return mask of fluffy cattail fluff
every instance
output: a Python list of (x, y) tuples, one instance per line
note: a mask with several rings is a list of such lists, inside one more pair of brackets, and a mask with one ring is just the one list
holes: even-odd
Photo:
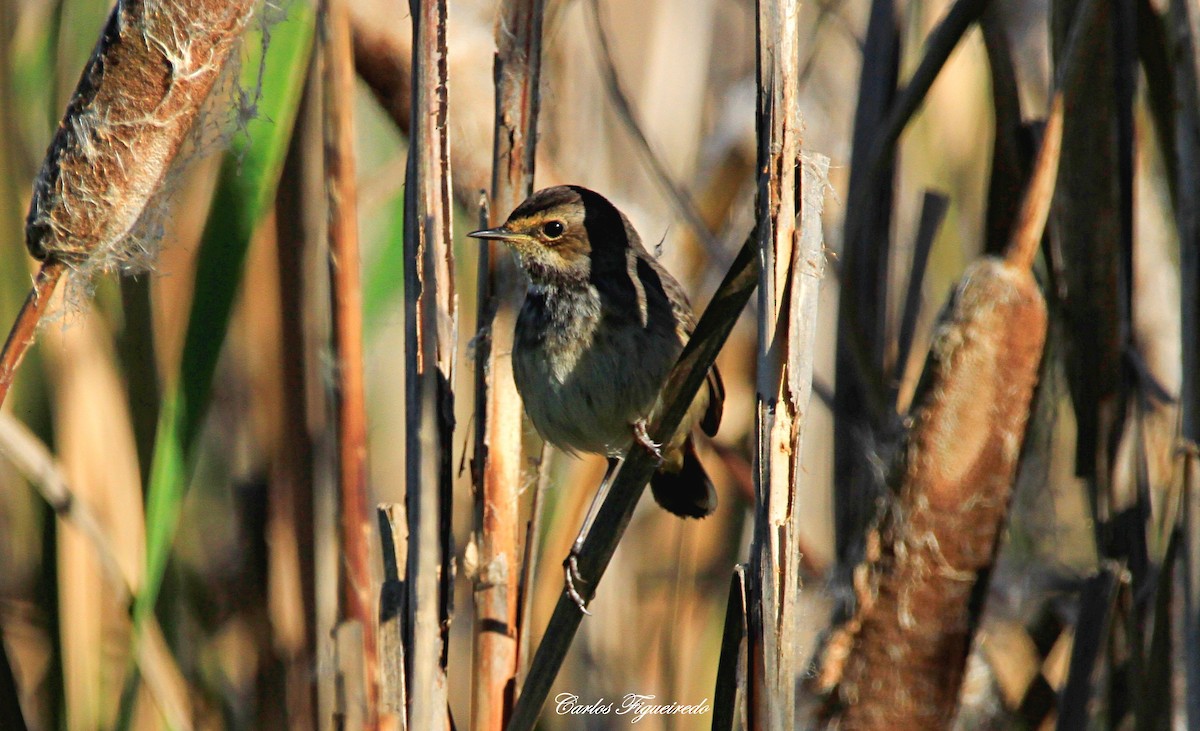
[(44, 263), (0, 353), (0, 401), (1, 405), (59, 280), (68, 269), (86, 273), (123, 264), (145, 262), (146, 242), (131, 234), (160, 188), (253, 13), (257, 0), (118, 0), (73, 95), (36, 180), (26, 224), (26, 244), (31, 254)]
[(31, 254), (38, 259), (56, 259), (75, 267), (86, 263), (112, 264), (126, 261), (132, 256), (123, 250), (132, 230), (157, 192), (253, 12), (257, 0), (120, 0), (113, 10), (69, 104), (37, 178), (26, 226), (26, 242)]

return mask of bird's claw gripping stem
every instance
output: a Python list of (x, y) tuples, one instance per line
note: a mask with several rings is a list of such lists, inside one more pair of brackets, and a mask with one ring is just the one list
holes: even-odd
[(647, 424), (645, 419), (640, 419), (633, 423), (634, 434), (636, 442), (654, 456), (660, 464), (665, 460), (661, 450), (662, 445), (652, 440), (649, 435), (647, 429)]
[(573, 546), (563, 564), (565, 577), (565, 588), (568, 594), (583, 614), (590, 616), (593, 614), (586, 608), (586, 603), (575, 587), (575, 582), (587, 583), (580, 574), (577, 561), (578, 553), (578, 546)]

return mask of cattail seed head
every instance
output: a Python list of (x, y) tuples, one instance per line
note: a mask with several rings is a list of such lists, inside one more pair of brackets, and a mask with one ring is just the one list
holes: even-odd
[(114, 8), (73, 95), (36, 180), (26, 224), (26, 245), (36, 259), (57, 258), (75, 266), (98, 257), (105, 261), (123, 262), (122, 248), (165, 177), (252, 14), (257, 0), (121, 0)]

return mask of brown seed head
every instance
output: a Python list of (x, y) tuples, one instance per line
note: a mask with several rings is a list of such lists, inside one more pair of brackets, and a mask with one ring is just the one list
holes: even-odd
[(117, 4), (85, 69), (37, 177), (26, 225), (26, 243), (31, 254), (38, 259), (54, 257), (77, 265), (99, 253), (122, 259), (120, 248), (158, 190), (253, 11), (256, 0), (195, 0), (163, 3), (129, 0)]

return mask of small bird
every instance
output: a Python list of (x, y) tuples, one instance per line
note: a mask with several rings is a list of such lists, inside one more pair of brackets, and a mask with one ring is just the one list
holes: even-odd
[(515, 209), (501, 227), (472, 232), (469, 236), (505, 242), (516, 254), (529, 279), (526, 296), (516, 321), (512, 357), (514, 380), (533, 425), (545, 440), (568, 452), (599, 453), (609, 458), (609, 469), (576, 545), (578, 549), (621, 456), (635, 440), (657, 456), (661, 463), (651, 482), (651, 493), (660, 506), (680, 517), (703, 518), (716, 510), (716, 492), (695, 451), (690, 431), (697, 424), (711, 437), (718, 429), (723, 406), (724, 388), (715, 366), (691, 405), (675, 437), (665, 445), (653, 444), (645, 429), (661, 408), (659, 392), (695, 326), (695, 317), (681, 286), (645, 248), (629, 220), (604, 196), (581, 186), (558, 186), (537, 191)]

